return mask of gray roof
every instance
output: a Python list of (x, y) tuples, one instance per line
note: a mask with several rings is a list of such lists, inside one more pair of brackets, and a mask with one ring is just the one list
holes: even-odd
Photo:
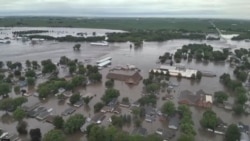
[(175, 114), (175, 115), (171, 117), (170, 116), (169, 122), (169, 126), (175, 126), (177, 129), (179, 127), (180, 119), (180, 114), (176, 113)]
[(135, 128), (132, 132), (132, 134), (136, 135), (140, 135), (143, 136), (147, 135), (147, 129), (142, 127), (138, 127), (140, 128)]
[(92, 118), (91, 120), (96, 123), (98, 120), (103, 120), (103, 119), (105, 116), (105, 114), (100, 112), (100, 113), (95, 114)]
[(242, 132), (241, 134), (240, 141), (250, 141), (249, 137), (246, 133)]
[(108, 73), (111, 73), (122, 75), (125, 75), (130, 76), (134, 75), (137, 71), (127, 70), (113, 70)]
[(200, 98), (198, 95), (194, 95), (191, 91), (185, 90), (181, 92), (179, 97), (179, 101), (183, 100), (187, 100), (192, 103), (193, 103), (193, 104), (197, 102)]
[(163, 139), (168, 140), (172, 139), (175, 135), (175, 131), (167, 129), (165, 129), (164, 131), (163, 129), (163, 134), (162, 135)]

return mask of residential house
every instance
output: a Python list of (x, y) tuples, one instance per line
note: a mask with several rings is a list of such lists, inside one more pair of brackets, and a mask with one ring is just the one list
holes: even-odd
[(46, 122), (53, 124), (53, 122), (56, 116), (52, 115), (50, 115), (46, 118)]
[(90, 121), (89, 122), (85, 122), (81, 127), (80, 129), (82, 133), (83, 131), (83, 133), (87, 131), (87, 127), (95, 122)]
[(112, 108), (108, 106), (104, 106), (101, 110), (102, 113), (111, 112), (112, 112)]
[(78, 108), (82, 106), (84, 103), (84, 101), (82, 100), (80, 100), (73, 105), (73, 106)]
[(120, 108), (121, 107), (128, 108), (130, 107), (130, 103), (128, 102), (123, 102), (123, 101), (119, 103)]
[(229, 110), (233, 110), (233, 107), (234, 103), (229, 101), (225, 101), (223, 102), (224, 108), (224, 109)]
[(49, 118), (50, 113), (47, 111), (43, 111), (45, 112), (41, 112), (36, 118), (39, 120), (45, 120), (48, 116)]
[(132, 132), (133, 135), (137, 135), (146, 136), (147, 134), (147, 129), (142, 127), (138, 127), (140, 128), (135, 128)]
[(227, 129), (228, 128), (227, 123), (225, 123), (222, 119), (218, 119), (218, 126), (214, 128), (216, 129), (212, 130), (214, 129), (209, 129), (208, 127), (207, 131), (215, 133), (215, 134), (224, 135)]
[(143, 107), (145, 111), (145, 121), (150, 122), (151, 122), (155, 121), (156, 117), (157, 114), (156, 109), (151, 106), (145, 106)]
[(241, 132), (248, 134), (249, 134), (249, 126), (244, 124), (241, 122), (240, 121), (237, 125)]
[(64, 116), (70, 115), (76, 111), (76, 109), (72, 107), (69, 108), (64, 111), (63, 111), (61, 115)]
[(206, 93), (202, 90), (197, 91), (196, 94), (194, 94), (191, 92), (187, 90), (183, 91), (180, 94), (178, 103), (181, 104), (185, 104), (187, 105), (200, 107), (207, 108), (211, 108), (212, 106), (213, 101), (212, 96), (213, 95), (209, 94)]
[(176, 112), (174, 115), (169, 117), (169, 119), (168, 128), (176, 130), (180, 129), (179, 128), (181, 116), (180, 114)]
[(131, 107), (138, 107), (136, 108), (140, 107), (140, 104), (138, 100), (136, 101), (131, 104)]
[(106, 117), (104, 113), (100, 112), (101, 113), (96, 113), (91, 119), (92, 122), (95, 123), (100, 124), (104, 119)]
[(250, 141), (248, 134), (247, 134), (243, 132), (241, 132), (241, 134), (240, 141)]
[(101, 112), (105, 113), (108, 112), (114, 112), (114, 111), (117, 107), (118, 106), (118, 102), (117, 98), (113, 98), (107, 105), (108, 106), (104, 106), (101, 110)]
[(41, 113), (46, 111), (48, 110), (44, 107), (39, 107), (33, 110), (29, 111), (28, 112), (28, 116), (32, 118), (38, 117), (37, 116)]
[(138, 71), (128, 70), (109, 70), (111, 71), (107, 74), (107, 78), (110, 79), (112, 79), (116, 80), (123, 81), (126, 83), (131, 84), (139, 84), (140, 80), (142, 80), (142, 76), (140, 75)]
[(29, 102), (22, 104), (21, 108), (25, 111), (28, 112), (33, 110), (40, 106), (40, 102)]
[(164, 131), (163, 129), (163, 134), (162, 135), (163, 141), (168, 141), (175, 137), (175, 131), (167, 129), (165, 129)]

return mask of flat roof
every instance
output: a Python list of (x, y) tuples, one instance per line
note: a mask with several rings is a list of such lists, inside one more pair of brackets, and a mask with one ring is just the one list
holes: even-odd
[(98, 64), (108, 60), (111, 60), (113, 58), (111, 57), (107, 57), (105, 58), (104, 58), (100, 60), (99, 60), (95, 63), (99, 63)]
[(129, 75), (129, 76), (133, 75), (138, 71), (126, 70), (113, 70), (108, 73), (110, 73), (122, 75)]
[(101, 63), (100, 63), (96, 66), (101, 67), (102, 67), (112, 62), (110, 60), (106, 60), (108, 61), (105, 61)]
[(205, 98), (206, 102), (208, 102), (212, 103), (212, 96), (210, 95), (206, 95)]

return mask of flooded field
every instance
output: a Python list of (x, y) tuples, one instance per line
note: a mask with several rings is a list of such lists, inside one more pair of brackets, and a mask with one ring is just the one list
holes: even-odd
[[(232, 45), (237, 45), (237, 48), (250, 48), (250, 43), (242, 42), (237, 42), (225, 40), (219, 41), (202, 41), (180, 40), (174, 40), (160, 43), (152, 42), (145, 42), (143, 47), (134, 49), (129, 47), (130, 43), (115, 43), (111, 44), (107, 47), (102, 47), (92, 46), (88, 43), (81, 43), (82, 47), (80, 52), (75, 52), (72, 48), (76, 43), (64, 43), (48, 41), (44, 41), (34, 45), (28, 42), (24, 43), (21, 41), (13, 41), (9, 44), (0, 44), (0, 57), (1, 61), (19, 61), (24, 63), (27, 59), (40, 61), (46, 59), (51, 59), (55, 62), (58, 62), (61, 56), (66, 56), (72, 59), (77, 59), (83, 62), (89, 61), (89, 63), (93, 64), (98, 60), (107, 56), (112, 56), (112, 63), (111, 68), (117, 66), (131, 64), (141, 69), (141, 75), (147, 79), (149, 70), (159, 67), (157, 63), (158, 57), (165, 52), (173, 52), (184, 45), (191, 43), (206, 43), (211, 45), (217, 49), (226, 48)], [(171, 77), (170, 81), (179, 85), (172, 94), (174, 95), (173, 101), (177, 104), (177, 99), (181, 91), (188, 90), (195, 92), (201, 89), (208, 93), (212, 94), (216, 91), (225, 90), (223, 86), (219, 82), (219, 77), (223, 72), (233, 74), (233, 69), (226, 63), (204, 63), (193, 61), (191, 62), (181, 61), (187, 68), (191, 68), (201, 70), (211, 71), (217, 74), (217, 77), (203, 77), (200, 82), (192, 82), (187, 79), (183, 79), (179, 82), (175, 77)], [(81, 113), (86, 117), (94, 115), (93, 108), (94, 104), (100, 101), (101, 96), (104, 94), (105, 88), (104, 83), (87, 86), (88, 87), (79, 91), (83, 94), (88, 93), (97, 94), (90, 102), (88, 106), (83, 106), (74, 113)], [(199, 120), (200, 120), (205, 109), (199, 109), (191, 107), (193, 114), (193, 119), (197, 133), (196, 138), (197, 141), (221, 141), (224, 136), (210, 134), (201, 130)], [(131, 101), (135, 101), (141, 97), (143, 84), (142, 81), (137, 86), (129, 86), (123, 82), (115, 81), (115, 88), (120, 90), (120, 94), (119, 101), (124, 97), (129, 97)], [(245, 116), (239, 117), (233, 116), (231, 112), (226, 111), (213, 106), (213, 110), (227, 123), (237, 123), (239, 120), (246, 124), (250, 125), (250, 117)], [(63, 111), (69, 107), (67, 103), (58, 103), (58, 98), (51, 98), (42, 102), (44, 107), (54, 109), (53, 114), (60, 115)], [(40, 128), (43, 134), (52, 129), (54, 125), (34, 119), (26, 119), (30, 129), (35, 128)], [(142, 126), (148, 129), (148, 133), (154, 133), (157, 128), (167, 127), (167, 123), (161, 123), (158, 119), (156, 122), (150, 123), (143, 122)], [(16, 133), (16, 126), (17, 122), (5, 121), (0, 122), (0, 127), (12, 133)], [(77, 133), (69, 136), (69, 140), (80, 141), (85, 141), (83, 133)], [(102, 82), (106, 82), (106, 75), (108, 72), (109, 68), (104, 68), (101, 72), (103, 76)], [(157, 108), (159, 109), (165, 101), (160, 98), (157, 103)], [(108, 125), (107, 119), (112, 115), (107, 115), (102, 125)], [(29, 101), (35, 101), (39, 99), (33, 96), (28, 97)], [(124, 127), (124, 130), (131, 132), (134, 127)], [(122, 113), (130, 114), (127, 109), (122, 109)], [(165, 92), (160, 93), (160, 97), (161, 97), (167, 93)], [(26, 141), (28, 136), (22, 138)], [(95, 32), (106, 32), (105, 30)], [(1, 113), (2, 116), (5, 113)]]

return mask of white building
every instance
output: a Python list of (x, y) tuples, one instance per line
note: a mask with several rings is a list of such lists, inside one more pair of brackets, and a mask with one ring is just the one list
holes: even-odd
[(180, 73), (182, 77), (190, 78), (193, 76), (191, 75), (196, 75), (198, 71), (193, 69), (188, 69), (183, 66), (170, 66), (162, 65), (161, 67), (160, 65), (160, 70), (163, 70), (168, 71), (170, 76), (178, 76)]

